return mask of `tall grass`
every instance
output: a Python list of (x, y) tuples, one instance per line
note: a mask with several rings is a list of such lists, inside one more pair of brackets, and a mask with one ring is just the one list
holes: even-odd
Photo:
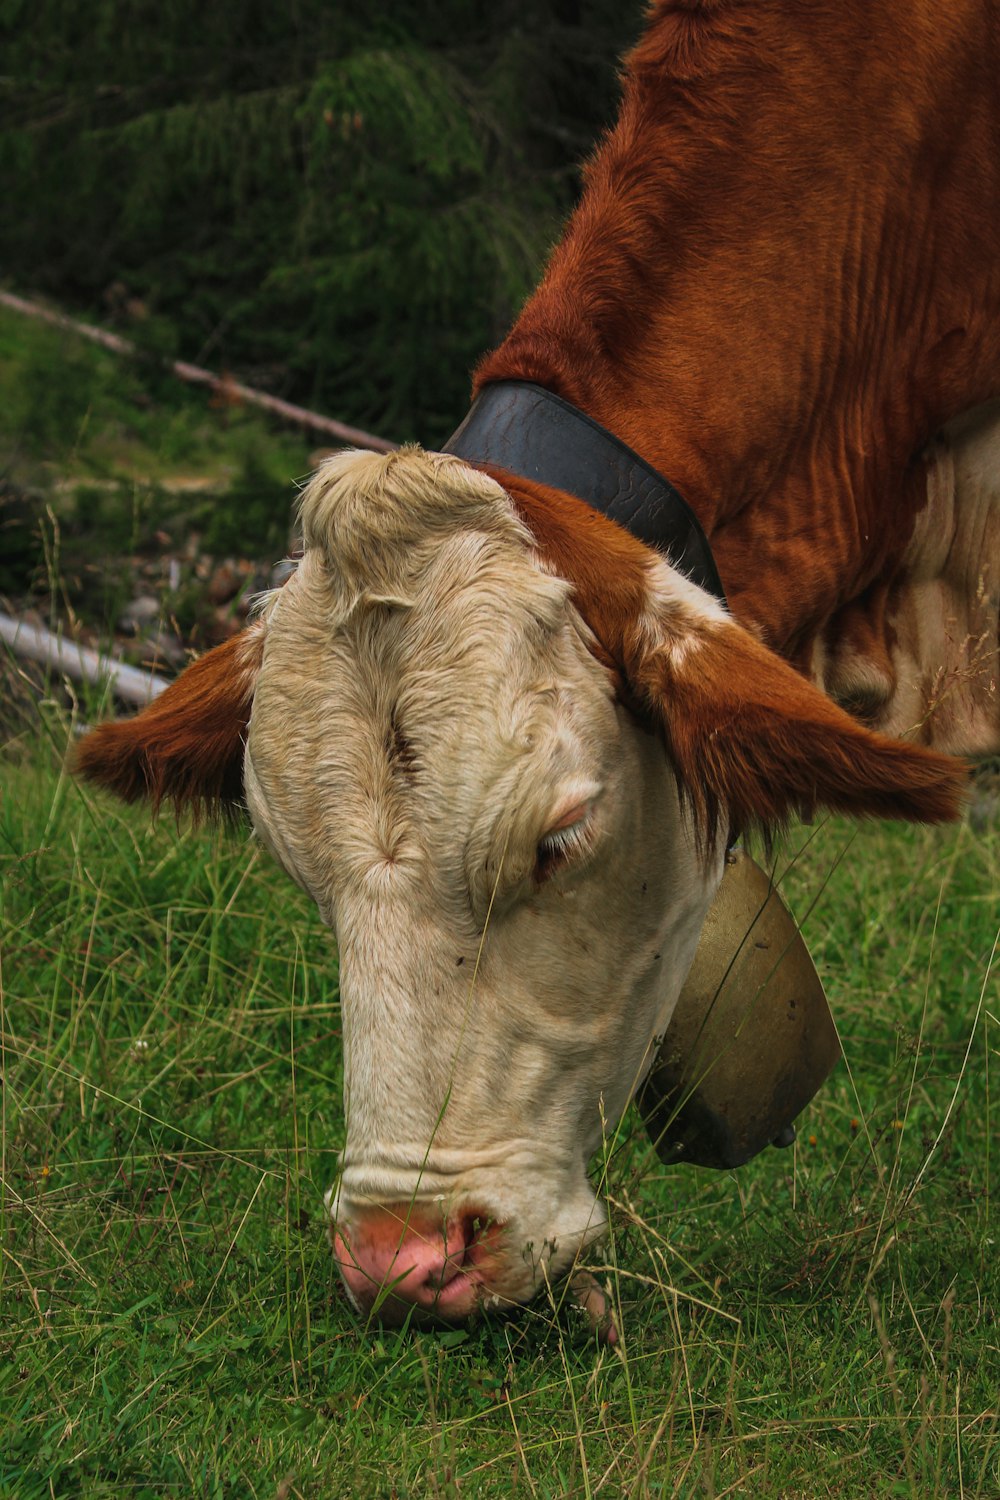
[(53, 707), (8, 746), (0, 775), (0, 1048), (4, 1087), (0, 1142), (0, 1495), (33, 1496), (803, 1496), (993, 1497), (1000, 1494), (996, 1085), (1000, 847), (995, 831), (827, 827), (798, 833), (782, 856), (792, 908), (811, 912), (806, 931), (843, 1034), (846, 1058), (801, 1122), (798, 1143), (729, 1175), (661, 1168), (630, 1121), (603, 1164), (614, 1233), (596, 1263), (616, 1307), (621, 1346), (609, 1351), (554, 1290), (518, 1319), (440, 1333), (387, 1332), (358, 1320), (341, 1296), (326, 1242), (322, 1202), (342, 1140), (336, 953), (306, 901), (245, 837), (158, 825), (81, 791), (59, 768), (67, 727)]

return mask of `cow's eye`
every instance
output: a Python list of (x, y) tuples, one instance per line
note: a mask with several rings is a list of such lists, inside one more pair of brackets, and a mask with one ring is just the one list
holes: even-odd
[(574, 809), (568, 814), (539, 841), (536, 851), (535, 878), (541, 883), (589, 846), (591, 830), (591, 804), (586, 804)]

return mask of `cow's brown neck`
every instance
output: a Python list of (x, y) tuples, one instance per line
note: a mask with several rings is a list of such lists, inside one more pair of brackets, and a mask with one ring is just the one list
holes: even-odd
[[(988, 55), (989, 24), (951, 39), (940, 5), (917, 0), (905, 51), (898, 36), (896, 9), (856, 0), (837, 6), (678, 2), (664, 4), (628, 61), (620, 119), (587, 171), (585, 193), (539, 287), (506, 340), (480, 367), (476, 382), (518, 377), (546, 385), (608, 427), (671, 479), (688, 499), (710, 538), (733, 610), (778, 649), (797, 656), (832, 612), (890, 571), (905, 547), (924, 493), (918, 450), (940, 423), (1000, 389), (1000, 272), (994, 243), (983, 243), (984, 198), (1000, 207), (1000, 160), (983, 158), (972, 143), (989, 139), (999, 58)], [(962, 78), (962, 109), (955, 109), (956, 76)]]

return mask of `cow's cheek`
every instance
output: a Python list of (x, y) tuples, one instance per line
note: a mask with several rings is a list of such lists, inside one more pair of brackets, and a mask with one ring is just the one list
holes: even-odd
[(585, 1160), (600, 1146), (602, 1134), (613, 1129), (651, 1062), (651, 1044), (665, 1029), (694, 956), (704, 919), (718, 885), (723, 859), (721, 849), (709, 858), (698, 853), (677, 804), (676, 793), (648, 736), (634, 748), (638, 813), (617, 835), (603, 864), (585, 879), (542, 889), (504, 922), (489, 952), (489, 986), (506, 1001), (499, 1013), (511, 1048), (503, 1082), (511, 1110), (536, 1120), (539, 1132), (551, 1145)]

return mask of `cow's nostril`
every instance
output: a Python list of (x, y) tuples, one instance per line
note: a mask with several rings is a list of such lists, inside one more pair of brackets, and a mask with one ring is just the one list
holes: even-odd
[(364, 1210), (334, 1233), (335, 1253), (344, 1281), (358, 1306), (365, 1310), (377, 1304), (380, 1317), (402, 1307), (436, 1309), (447, 1295), (449, 1306), (469, 1300), (471, 1311), (478, 1277), (475, 1259), (485, 1222), (480, 1214), (462, 1213), (443, 1220), (437, 1210), (408, 1208), (402, 1211), (391, 1208)]
[(431, 1264), (428, 1270), (426, 1283), (429, 1287), (439, 1289), (448, 1285), (465, 1267), (469, 1248), (472, 1242), (474, 1232), (471, 1219), (452, 1220), (442, 1228), (443, 1253), (440, 1265)]

